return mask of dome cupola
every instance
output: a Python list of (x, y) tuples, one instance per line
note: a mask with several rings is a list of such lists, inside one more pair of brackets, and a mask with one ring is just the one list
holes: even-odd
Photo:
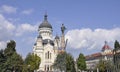
[(51, 24), (48, 22), (47, 18), (47, 14), (45, 14), (44, 17), (44, 21), (40, 24), (39, 28), (52, 28)]
[(59, 37), (60, 36), (56, 35), (55, 39), (59, 39)]
[(105, 45), (103, 46), (102, 51), (106, 50), (110, 50), (111, 49), (109, 45), (108, 46), (107, 41), (105, 41)]

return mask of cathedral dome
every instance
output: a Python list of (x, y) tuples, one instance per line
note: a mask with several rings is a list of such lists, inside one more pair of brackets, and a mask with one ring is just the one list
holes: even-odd
[(44, 15), (44, 21), (40, 24), (39, 28), (45, 28), (43, 27), (48, 28), (52, 28), (51, 24), (47, 21), (47, 15)]

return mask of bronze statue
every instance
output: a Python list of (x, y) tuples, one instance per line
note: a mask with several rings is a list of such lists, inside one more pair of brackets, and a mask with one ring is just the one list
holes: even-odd
[(66, 28), (63, 23), (61, 29), (63, 35), (65, 33), (63, 32), (67, 29)]

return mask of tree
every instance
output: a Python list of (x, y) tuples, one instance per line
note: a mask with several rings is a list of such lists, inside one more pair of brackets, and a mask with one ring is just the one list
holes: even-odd
[(65, 71), (66, 67), (65, 63), (66, 64), (65, 62), (67, 61), (65, 61), (66, 53), (61, 53), (59, 54), (58, 54), (56, 59), (53, 65), (53, 68), (58, 70), (58, 68), (61, 72), (64, 71)]
[(74, 59), (71, 54), (68, 53), (66, 56), (66, 72), (76, 72), (75, 68)]
[(120, 48), (120, 45), (118, 41), (116, 40), (114, 44), (114, 47), (115, 49)]
[(3, 62), (4, 60), (2, 68), (2, 72), (13, 72), (11, 71), (17, 72), (15, 71), (19, 72), (23, 71), (22, 70), (23, 61), (21, 56), (18, 54), (17, 53), (15, 48), (16, 46), (16, 42), (13, 40), (9, 40), (11, 41), (7, 43), (7, 47), (6, 47), (2, 56), (4, 56), (4, 58)]
[(7, 43), (7, 48), (5, 48), (4, 53), (6, 57), (13, 56), (11, 55), (15, 53), (13, 52), (16, 52), (15, 46), (16, 48), (16, 42), (13, 40), (9, 40), (11, 41)]
[(0, 72), (3, 72), (5, 66), (4, 65), (4, 64), (6, 60), (5, 56), (4, 55), (4, 51), (2, 50), (0, 50)]
[(118, 41), (116, 40), (114, 44), (114, 48), (113, 53), (114, 53), (113, 57), (113, 61), (115, 66), (115, 71), (118, 72), (119, 72), (120, 68), (120, 45)]
[(105, 66), (106, 68), (105, 64), (106, 63), (102, 60), (101, 59), (97, 65), (97, 69), (98, 68), (100, 72), (104, 72), (105, 70)]
[(79, 68), (82, 72), (82, 70), (86, 70), (86, 64), (84, 55), (81, 53), (80, 53), (78, 58), (77, 60), (77, 64), (78, 70)]
[(5, 63), (5, 65), (7, 69), (6, 70), (18, 72), (21, 72), (22, 71), (23, 61), (21, 56), (15, 52), (14, 51), (13, 55), (8, 58), (7, 59)]
[(25, 60), (25, 64), (28, 68), (29, 70), (33, 72), (35, 70), (39, 69), (39, 66), (41, 61), (40, 57), (35, 54), (31, 53), (33, 54), (29, 53), (26, 58)]
[(96, 67), (96, 70), (98, 68), (100, 72), (113, 72), (114, 66), (112, 62), (113, 61), (105, 60), (100, 60)]
[(73, 59), (72, 55), (69, 54), (65, 52), (58, 54), (54, 64), (53, 63), (53, 68), (61, 71), (62, 72), (62, 71), (69, 72), (76, 72), (75, 69), (74, 59)]

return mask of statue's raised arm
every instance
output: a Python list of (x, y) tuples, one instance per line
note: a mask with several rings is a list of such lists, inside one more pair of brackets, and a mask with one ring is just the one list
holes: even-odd
[(63, 23), (61, 29), (63, 35), (65, 33), (63, 32), (67, 29), (66, 28)]

